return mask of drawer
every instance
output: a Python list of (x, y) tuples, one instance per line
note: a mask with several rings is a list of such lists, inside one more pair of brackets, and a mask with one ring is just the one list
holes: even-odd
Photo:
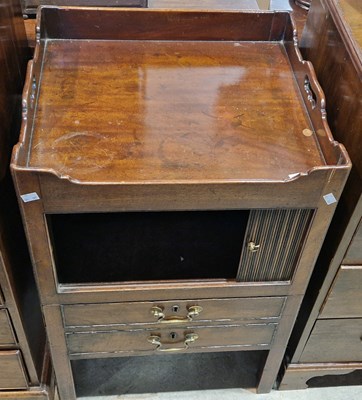
[(362, 266), (341, 266), (335, 279), (326, 301), (321, 311), (320, 316), (322, 318), (341, 318), (362, 317)]
[(16, 340), (13, 331), (9, 317), (6, 309), (1, 309), (0, 312), (0, 346), (6, 345), (7, 346), (16, 344)]
[(362, 362), (362, 345), (361, 341), (362, 333), (362, 319), (332, 319), (330, 320), (317, 320), (303, 353), (300, 362), (310, 363), (311, 362)]
[(343, 261), (343, 264), (362, 265), (362, 222), (360, 222), (347, 251), (347, 252)]
[(13, 389), (28, 389), (28, 381), (21, 355), (19, 350), (13, 350), (9, 351), (0, 351), (0, 390)]
[(286, 297), (266, 297), (264, 298), (215, 299), (193, 300), (188, 301), (180, 300), (153, 302), (114, 303), (108, 304), (68, 305), (63, 306), (63, 313), (65, 326), (69, 327), (74, 326), (83, 326), (139, 324), (170, 323), (190, 323), (190, 321), (221, 321), (263, 319), (278, 319), (281, 314)]
[(154, 330), (150, 329), (141, 329), (117, 331), (79, 332), (66, 334), (68, 347), (70, 355), (105, 353), (156, 352), (184, 350), (201, 349), (211, 348), (215, 350), (219, 348), (227, 350), (238, 349), (269, 349), (271, 344), (277, 324), (271, 323), (269, 324), (253, 324), (222, 326), (199, 326), (183, 328)]

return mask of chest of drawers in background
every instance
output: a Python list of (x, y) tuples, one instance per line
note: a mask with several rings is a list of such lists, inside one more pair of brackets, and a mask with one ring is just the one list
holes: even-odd
[(17, 142), (21, 117), (21, 93), (25, 75), (28, 52), (23, 20), (19, 0), (8, 0), (1, 3), (0, 16), (1, 39), (0, 44), (0, 181), (0, 399), (17, 400), (21, 399), (36, 400), (48, 400), (54, 397), (54, 381), (47, 346), (39, 299), (16, 198), (9, 170), (9, 163), (12, 145)]
[(362, 300), (361, 296), (362, 274), (362, 229), (361, 225), (362, 207), (362, 70), (361, 46), (362, 42), (362, 3), (357, 0), (313, 0), (301, 41), (304, 57), (313, 62), (317, 74), (327, 98), (327, 118), (335, 137), (345, 145), (352, 159), (353, 167), (320, 255), (289, 346), (290, 352), (288, 365), (281, 383), (281, 389), (303, 388), (308, 385), (313, 386), (335, 384), (361, 384), (362, 368)]

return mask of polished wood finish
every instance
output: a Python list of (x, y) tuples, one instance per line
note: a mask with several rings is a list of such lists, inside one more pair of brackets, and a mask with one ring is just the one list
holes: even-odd
[[(306, 21), (307, 11), (296, 5), (295, 0), (282, 0), (283, 7), (279, 7), (281, 6), (280, 2), (262, 2), (262, 0), (209, 0), (148, 0), (148, 8), (163, 9), (186, 9), (229, 10), (254, 10), (263, 9), (268, 10), (279, 9), (283, 9), (290, 11), (297, 27), (298, 35), (300, 37)], [(31, 48), (35, 48), (36, 19), (30, 19), (25, 20), (25, 25), (28, 43)]]
[(3, 0), (0, 9), (1, 40), (0, 45), (0, 118), (1, 122), (0, 127), (0, 152), (1, 156), (0, 169), (0, 179), (3, 179), (9, 162), (9, 157), (12, 147), (17, 140), (18, 130), (17, 131), (16, 120), (19, 124), (20, 116), (20, 96), (26, 68), (26, 40), (24, 26), (21, 16), (20, 3), (16, 0)]
[[(201, 18), (200, 12), (182, 13), (182, 34), (166, 30), (171, 19), (169, 12), (151, 11), (146, 12), (126, 11), (120, 16), (106, 9), (103, 15), (120, 25), (115, 38), (137, 39), (137, 42), (109, 42), (102, 44), (109, 63), (109, 79), (115, 79), (116, 68), (127, 74), (127, 80), (111, 90), (112, 96), (102, 98), (89, 105), (100, 107), (109, 99), (118, 98), (118, 108), (112, 108), (106, 121), (92, 112), (92, 107), (87, 107), (79, 116), (87, 119), (90, 125), (97, 123), (100, 131), (81, 130), (82, 120), (72, 118), (90, 94), (81, 84), (73, 94), (62, 95), (51, 86), (48, 68), (62, 69), (60, 59), (65, 57), (60, 43), (51, 41), (52, 35), (81, 40), (66, 45), (68, 63), (75, 62), (73, 74), (85, 67), (87, 56), (91, 65), (86, 68), (92, 79), (102, 79), (97, 70), (98, 61), (87, 50), (101, 51), (96, 42), (82, 41), (98, 34), (93, 29), (85, 30), (88, 24), (99, 26), (98, 38), (106, 40), (114, 33), (92, 10), (64, 14), (64, 29), (57, 24), (58, 14), (51, 10), (47, 16), (47, 30), (42, 33), (49, 39), (42, 74), (42, 90), (37, 101), (37, 119), (32, 135), (34, 142), (31, 152), (21, 161), (29, 168), (49, 170), (56, 174), (78, 182), (123, 182), (132, 183), (146, 181), (167, 183), (172, 179), (180, 182), (210, 183), (225, 180), (237, 182), (244, 179), (268, 180), (291, 180), (300, 174), (305, 174), (317, 164), (324, 164), (315, 141), (314, 127), (317, 131), (319, 143), (325, 152), (326, 163), (338, 163), (338, 156), (319, 120), (314, 121), (317, 111), (311, 113), (313, 126), (309, 122), (302, 103), (310, 95), (304, 89), (301, 97), (295, 85), (289, 62), (293, 62), (297, 79), (302, 81), (310, 73), (311, 91), (319, 90), (313, 83), (314, 78), (289, 45), (293, 31), (287, 32), (286, 52), (281, 52), (278, 44), (272, 42), (265, 48), (264, 40), (278, 40), (283, 35), (282, 24), (286, 14), (276, 13), (272, 17), (262, 14), (261, 31), (249, 30), (249, 26), (255, 25), (257, 14), (229, 13), (209, 13), (207, 18)], [(178, 76), (169, 88), (169, 78), (155, 75), (151, 78), (134, 76), (117, 56), (108, 50), (117, 45), (117, 50), (125, 57), (129, 56), (128, 47), (132, 45), (134, 65), (142, 69), (149, 63), (162, 66)], [(163, 97), (181, 89), (180, 82), (184, 82), (183, 70), (189, 63), (195, 67), (187, 68), (195, 86), (199, 80), (213, 78), (217, 83), (216, 87), (208, 89), (196, 86), (200, 93), (191, 103), (203, 117), (197, 122), (193, 111), (188, 109), (187, 100), (191, 100), (192, 86), (184, 87), (178, 100), (165, 102)], [(262, 146), (254, 146), (255, 137), (262, 133), (267, 136), (267, 144), (273, 146), (273, 154), (281, 154), (285, 148), (293, 155), (284, 159), (285, 167), (281, 167)], [(162, 106), (160, 116), (149, 122), (142, 113), (149, 101), (140, 88), (146, 85), (155, 104)], [(164, 55), (158, 53), (159, 43), (142, 42), (146, 35), (136, 27), (144, 25), (150, 19), (152, 34), (147, 34), (147, 39), (171, 40), (166, 46)], [(248, 54), (242, 64), (248, 71), (248, 81), (239, 76), (234, 44)], [(53, 159), (47, 156), (52, 144), (57, 154), (72, 154), (81, 140), (79, 151), (84, 151), (80, 159)], [(273, 76), (273, 59), (277, 60), (284, 76), (285, 84), (275, 75), (272, 86), (264, 82), (266, 67)], [(229, 67), (235, 70), (239, 87), (218, 80), (218, 71), (229, 71)], [(84, 170), (89, 152), (98, 160), (91, 173)], [(200, 133), (200, 143), (192, 144), (190, 126), (196, 125)], [(290, 108), (296, 127), (278, 111), (278, 107)], [(133, 124), (116, 118), (119, 107), (133, 118)], [(61, 122), (52, 111), (53, 107), (64, 107), (68, 110)], [(31, 98), (37, 94), (36, 80), (27, 91), (30, 109), (33, 105)], [(215, 38), (225, 40), (255, 40), (255, 44), (213, 42)], [(249, 95), (252, 88), (247, 81), (257, 82), (262, 97)], [(263, 172), (260, 164), (247, 162), (250, 157), (263, 158), (268, 173)], [(97, 143), (101, 140), (115, 144), (112, 148), (105, 148), (103, 153), (99, 153)], [(57, 129), (49, 129), (46, 118), (42, 118), (46, 107)], [(222, 170), (206, 156), (206, 150), (214, 155), (215, 160), (226, 164)], [(35, 58), (34, 73), (38, 70), (43, 47), (40, 46)], [(184, 161), (177, 161), (178, 153), (174, 151), (176, 145), (184, 149)], [(174, 119), (174, 126), (169, 134), (166, 123), (171, 114)], [(133, 126), (143, 134), (136, 139), (131, 135)], [(222, 150), (228, 150), (232, 157), (222, 159)], [(244, 122), (240, 122), (238, 110), (245, 111)], [(263, 110), (259, 110), (255, 98), (264, 102)], [(202, 48), (192, 38), (207, 41)], [(283, 140), (286, 144), (284, 148), (271, 144)], [(130, 96), (138, 100), (135, 105), (128, 105)], [(262, 68), (252, 68), (253, 57)], [(236, 97), (240, 89), (245, 95), (245, 100)], [(113, 153), (117, 143), (121, 148), (121, 153)], [(218, 94), (217, 90), (231, 92), (226, 96)], [(225, 24), (234, 29), (217, 30)], [(79, 18), (79, 26), (75, 30), (74, 18)], [(136, 81), (130, 86), (124, 86), (129, 79)], [(45, 129), (49, 130), (50, 138), (42, 134)], [(217, 131), (220, 126), (225, 130), (225, 135)], [(159, 155), (160, 160), (152, 157), (153, 151)], [(259, 46), (266, 52), (265, 56), (258, 51)], [(94, 85), (92, 91), (99, 91), (99, 85)], [(206, 32), (205, 28), (209, 23), (213, 27)], [(53, 80), (58, 78), (56, 72), (52, 71)], [(245, 143), (239, 139), (241, 135), (246, 136)], [(250, 171), (247, 178), (244, 171), (247, 167)], [(173, 163), (168, 164), (169, 158), (176, 158)], [(237, 145), (230, 146), (230, 141), (236, 141)], [(212, 177), (208, 170), (214, 166)], [(126, 134), (116, 135), (120, 129)], [(134, 21), (133, 26), (129, 23), (131, 16)], [(153, 90), (152, 81), (158, 82)], [(87, 20), (87, 25), (82, 25), (82, 20)], [(256, 118), (258, 113), (266, 118)], [(23, 157), (20, 146), (19, 157)], [(127, 93), (127, 103), (123, 96)], [(216, 106), (208, 98), (214, 99)], [(288, 91), (283, 91), (286, 84)], [(77, 54), (77, 59), (71, 60)]]
[(308, 10), (297, 5), (295, 1), (296, 0), (288, 0), (291, 10), (292, 16), (296, 24), (298, 32), (298, 37), (301, 38), (303, 32), (307, 17), (308, 13)]
[[(361, 103), (359, 99), (362, 88), (361, 74), (362, 70), (361, 55), (361, 44), (358, 37), (361, 33), (353, 34), (362, 31), (354, 21), (360, 20), (361, 10), (361, 3), (357, 0), (316, 0), (313, 5), (313, 12), (309, 12), (309, 17), (301, 43), (303, 53), (306, 58), (312, 61), (322, 86), (325, 93), (329, 94), (327, 106), (327, 117), (332, 131), (337, 139), (343, 141), (354, 163), (354, 168), (350, 178), (351, 184), (349, 190), (350, 194), (350, 202), (355, 202), (359, 195), (357, 183), (361, 180), (362, 162), (360, 155), (362, 151), (362, 146), (360, 138), (361, 126)], [(325, 15), (329, 16), (321, 25), (320, 21)], [(349, 213), (353, 210), (352, 203), (347, 209)], [(337, 8), (344, 4), (344, 8)], [(353, 186), (357, 188), (352, 192)], [(353, 124), (349, 123), (352, 118)]]
[[(146, 332), (169, 332), (162, 320), (150, 330), (144, 326), (136, 330), (133, 323), (144, 324), (137, 311), (116, 321), (119, 326), (106, 319), (106, 311), (118, 307), (107, 303), (120, 303), (127, 308), (130, 302), (170, 303), (218, 300), (220, 311), (211, 312), (208, 322), (185, 325), (207, 333), (203, 348), (191, 347), (187, 351), (213, 351), (214, 346), (236, 350), (266, 346), (268, 353), (257, 389), (261, 393), (271, 389), (315, 260), (336, 205), (333, 199), (330, 205), (324, 195), (338, 199), (350, 169), (349, 159), (343, 147), (333, 140), (324, 117), (325, 100), (310, 64), (303, 61), (296, 45), (295, 28), (287, 13), (251, 13), (229, 12), (92, 9), (68, 10), (43, 8), (38, 26), (38, 40), (34, 60), (29, 67), (24, 93), (24, 115), (21, 138), (13, 153), (12, 169), (17, 188), (40, 292), (61, 400), (74, 400), (75, 396), (69, 352), (78, 351), (72, 357), (108, 357), (125, 351), (123, 339), (136, 340), (137, 335), (147, 340)], [(234, 279), (203, 279), (60, 283), (51, 222), (47, 214), (122, 212), (221, 210), (271, 209), (305, 208), (314, 210), (298, 256), (294, 261), (294, 273), (283, 281), (261, 282), (238, 282)], [(274, 319), (267, 306), (267, 320), (256, 311), (251, 322), (219, 321), (217, 315), (228, 315), (231, 297), (245, 305), (249, 297), (251, 310), (259, 308), (260, 296), (286, 297), (280, 318)], [(97, 311), (94, 316), (85, 313), (85, 323), (101, 322), (102, 326), (65, 326), (62, 311), (75, 313), (73, 322), (77, 325), (80, 304)], [(247, 334), (245, 344), (239, 334), (255, 330), (266, 340), (264, 344)], [(19, 196), (37, 192), (38, 200), (26, 202)], [(99, 340), (99, 355), (91, 342)], [(224, 343), (222, 331), (230, 337)], [(97, 62), (102, 52), (104, 63)], [(184, 334), (183, 326), (176, 326)]]
[(26, 33), (28, 44), (29, 48), (33, 50), (34, 50), (35, 45), (36, 25), (36, 19), (25, 19), (24, 22)]
[[(313, 0), (301, 42), (303, 55), (312, 62), (327, 98), (327, 118), (335, 137), (345, 144), (353, 163), (353, 167), (340, 201), (320, 255), (289, 345), (288, 357), (291, 361), (281, 382), (281, 388), (289, 389), (305, 387), (305, 382), (313, 376), (313, 363), (306, 366), (307, 358), (304, 352), (310, 351), (320, 355), (313, 358), (316, 376), (323, 375), (323, 364), (326, 375), (331, 368), (336, 373), (352, 368), (348, 362), (354, 360), (359, 362), (353, 364), (360, 370), (361, 360), (359, 353), (360, 344), (353, 338), (354, 350), (350, 344), (348, 333), (342, 339), (334, 329), (338, 325), (338, 331), (345, 331), (349, 325), (359, 326), (361, 313), (360, 290), (355, 284), (361, 280), (361, 270), (358, 266), (362, 256), (358, 230), (362, 214), (362, 107), (361, 95), (362, 91), (361, 32), (361, 3), (357, 0)], [(330, 361), (333, 365), (328, 367), (320, 362), (325, 355), (318, 353), (317, 347), (323, 348), (325, 341), (328, 337), (337, 339), (332, 345)], [(349, 347), (350, 360), (342, 356), (344, 348)], [(323, 318), (341, 318), (331, 325)], [(318, 327), (326, 327), (323, 336), (319, 334)], [(345, 254), (350, 247), (351, 251), (350, 256)], [(336, 358), (331, 358), (334, 353)]]
[[(15, 389), (28, 389), (28, 381), (21, 357), (21, 354), (19, 350), (8, 350), (6, 351), (1, 351), (0, 354), (0, 390)], [(0, 396), (1, 399), (1, 393)]]
[(200, 9), (239, 10), (283, 10), (288, 11), (291, 13), (296, 25), (298, 33), (298, 37), (302, 33), (306, 19), (307, 14), (307, 10), (300, 7), (296, 4), (295, 0), (148, 0), (148, 8), (169, 9), (180, 8), (193, 9)]
[[(168, 13), (130, 14), (126, 12), (114, 22), (123, 28), (117, 31), (117, 38), (139, 39), (139, 41), (99, 43), (83, 41), (75, 42), (48, 41), (41, 80), (42, 88), (37, 104), (37, 118), (32, 137), (33, 145), (26, 164), (30, 168), (47, 168), (74, 181), (91, 182), (129, 182), (183, 180), (207, 181), (251, 179), (288, 179), (290, 171), (305, 172), (322, 161), (313, 135), (303, 135), (304, 131), (312, 128), (302, 105), (287, 56), (278, 44), (217, 43), (183, 42), (173, 43), (143, 42), (146, 34), (137, 31), (150, 20), (157, 24), (157, 31), (151, 26), (146, 40), (163, 36), (168, 40), (214, 38), (238, 41), (240, 26), (252, 34), (246, 40), (267, 40), (271, 31), (272, 20), (264, 18), (263, 31), (259, 33), (247, 28), (256, 24), (254, 15), (239, 21), (231, 14), (212, 14), (206, 19), (193, 12), (183, 23), (182, 34), (167, 32)], [(86, 39), (98, 32), (73, 32), (75, 24), (69, 19), (69, 25), (64, 34)], [(111, 33), (99, 17), (93, 23), (100, 27), (101, 37), (106, 39)], [(223, 32), (211, 32), (209, 25), (220, 27), (222, 22), (231, 28)], [(106, 63), (105, 75), (99, 73), (99, 52), (104, 53), (101, 64)], [(99, 82), (105, 77), (112, 82), (105, 93)], [(266, 140), (259, 146), (254, 140), (267, 133)], [(57, 25), (51, 22), (57, 15), (49, 13), (49, 29)], [(89, 160), (97, 158), (97, 163), (89, 168)], [(131, 27), (128, 19), (132, 15), (136, 19)], [(243, 64), (239, 64), (239, 53), (243, 53)], [(199, 133), (196, 141), (193, 132), (195, 128)], [(118, 118), (120, 114), (129, 115), (127, 119)], [(263, 163), (250, 163), (250, 159), (259, 160)], [(283, 156), (286, 149), (291, 153), (288, 157)], [(48, 31), (50, 38), (58, 32)], [(116, 79), (121, 74), (125, 79), (121, 81)], [(83, 13), (80, 18), (91, 18)], [(145, 73), (139, 76), (138, 69)], [(176, 99), (174, 93), (181, 93)], [(268, 82), (272, 75), (273, 83)], [(172, 130), (169, 123), (172, 117)], [(55, 151), (57, 156), (50, 155)]]
[[(125, 42), (48, 42), (41, 80), (42, 89), (37, 104), (37, 117), (32, 138), (33, 144), (27, 163), (28, 168), (49, 168), (61, 176), (67, 176), (74, 181), (90, 182), (200, 181), (212, 181), (250, 179), (287, 179), (290, 171), (307, 171), (317, 164), (323, 163), (313, 135), (304, 136), (303, 131), (312, 128), (303, 109), (287, 57), (278, 44), (240, 44), (235, 49), (235, 43), (171, 42), (145, 42), (141, 40)], [(110, 82), (106, 92), (100, 82), (105, 79)], [(265, 140), (260, 145), (257, 140), (263, 133)], [(97, 160), (90, 169), (90, 160)], [(261, 160), (251, 164), (249, 159)], [(240, 53), (244, 59), (240, 66)], [(290, 156), (284, 157), (287, 148)], [(268, 80), (274, 75), (273, 84)]]

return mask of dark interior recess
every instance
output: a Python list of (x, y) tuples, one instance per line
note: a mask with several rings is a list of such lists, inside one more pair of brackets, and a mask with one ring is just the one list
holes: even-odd
[(72, 361), (72, 365), (77, 397), (114, 395), (116, 394), (165, 392), (183, 390), (202, 390), (236, 388), (255, 388), (258, 384), (257, 379), (260, 369), (263, 367), (268, 351), (244, 351), (242, 352), (233, 352), (165, 355), (96, 359), (76, 360)]
[(135, 281), (195, 279), (235, 279), (240, 259), (243, 240), (250, 211), (238, 210), (234, 211), (137, 212), (78, 214), (58, 214), (48, 215), (49, 229), (51, 233), (58, 280), (62, 284)]

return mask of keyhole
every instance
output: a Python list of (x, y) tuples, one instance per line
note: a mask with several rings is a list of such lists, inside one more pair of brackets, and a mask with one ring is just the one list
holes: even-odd
[(172, 340), (176, 339), (177, 337), (177, 333), (175, 332), (171, 332), (169, 335)]
[(180, 307), (178, 305), (174, 305), (173, 307), (172, 305), (172, 310), (175, 314), (176, 313), (178, 312)]

